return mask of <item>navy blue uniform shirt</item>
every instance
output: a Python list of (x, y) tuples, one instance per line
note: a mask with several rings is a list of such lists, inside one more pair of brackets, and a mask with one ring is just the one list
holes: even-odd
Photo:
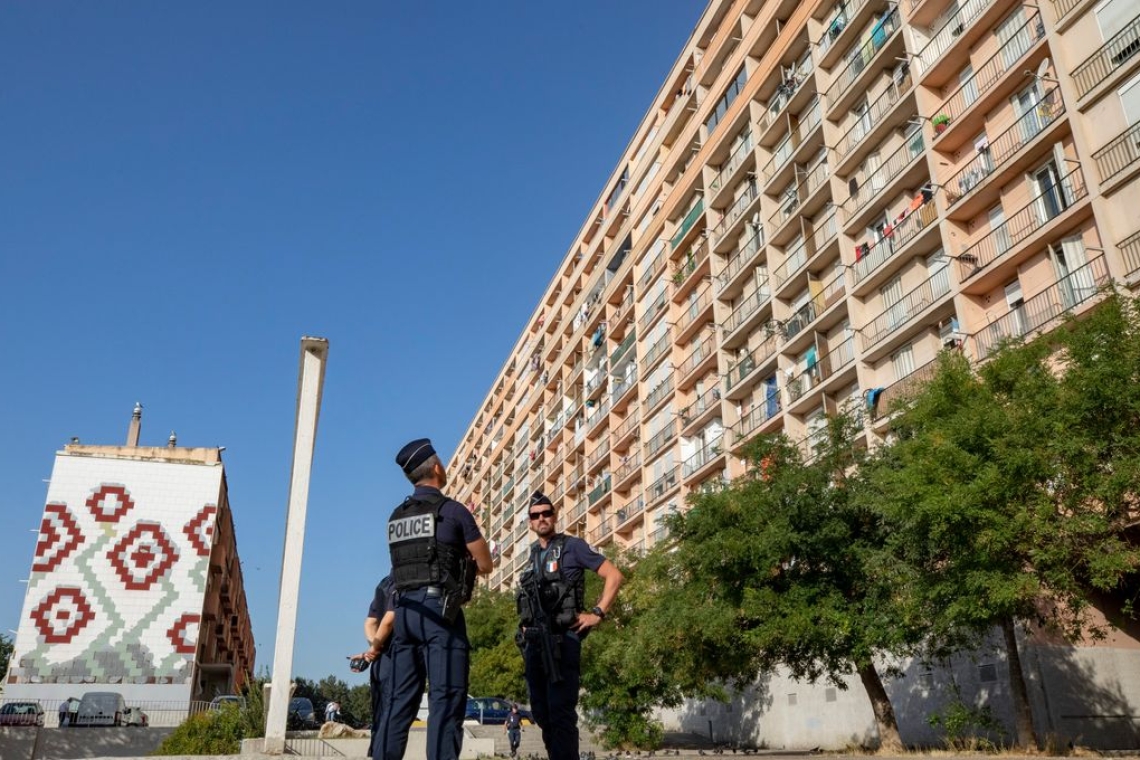
[(367, 616), (368, 617), (378, 620), (382, 619), (387, 611), (396, 609), (396, 591), (390, 577), (387, 577), (376, 586), (373, 600), (370, 604)]
[[(452, 499), (447, 499), (440, 508), (440, 520), (437, 526), (436, 540), (444, 544), (461, 547), (482, 537), (479, 527), (470, 511), (462, 504)], [(441, 491), (437, 488), (425, 486), (415, 486), (413, 495), (417, 497), (442, 495)]]
[[(557, 561), (562, 570), (563, 576), (568, 584), (574, 584), (583, 576), (586, 569), (597, 571), (606, 559), (603, 555), (592, 548), (587, 542), (580, 538), (556, 533), (552, 538), (546, 549), (542, 549), (539, 543), (538, 560), (544, 566), (555, 561), (549, 554), (550, 544), (561, 535), (564, 539), (563, 548), (561, 557)], [(553, 571), (558, 568), (548, 568)]]

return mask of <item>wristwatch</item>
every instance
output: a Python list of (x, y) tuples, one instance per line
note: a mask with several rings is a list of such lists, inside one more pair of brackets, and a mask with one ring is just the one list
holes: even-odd
[(600, 606), (594, 606), (591, 611), (596, 616), (603, 620), (606, 618), (606, 614)]

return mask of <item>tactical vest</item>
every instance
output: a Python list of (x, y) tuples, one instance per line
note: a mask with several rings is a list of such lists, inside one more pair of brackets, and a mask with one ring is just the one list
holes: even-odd
[(461, 565), (466, 553), (465, 549), (438, 542), (437, 537), (441, 507), (447, 500), (445, 496), (408, 497), (394, 512), (388, 523), (388, 538), (394, 587), (399, 591), (407, 591), (429, 586), (439, 586), (449, 591), (459, 588), (462, 571)]
[(564, 630), (570, 626), (584, 607), (585, 577), (583, 573), (574, 584), (568, 581), (563, 570), (562, 557), (566, 536), (559, 534), (550, 541), (545, 551), (538, 540), (533, 543), (528, 564), (520, 577), (520, 588), (516, 599), (521, 623), (524, 627), (545, 623), (555, 630)]

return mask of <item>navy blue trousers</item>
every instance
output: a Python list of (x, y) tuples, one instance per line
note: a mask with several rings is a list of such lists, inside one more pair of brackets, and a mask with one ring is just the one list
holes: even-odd
[(367, 756), (372, 758), (373, 750), (373, 744), (379, 732), (382, 702), (382, 696), (387, 687), (391, 674), (391, 660), (386, 649), (381, 655), (374, 659), (370, 665), (370, 690), (372, 714), (371, 719), (371, 732)]
[(557, 684), (551, 682), (543, 667), (542, 650), (539, 641), (527, 638), (525, 650), (525, 673), (533, 716), (541, 729), (543, 741), (550, 760), (579, 760), (579, 740), (577, 706), (580, 686), (581, 641), (577, 634), (568, 632), (561, 636), (560, 655), (557, 662), (562, 678)]
[(427, 732), (427, 760), (458, 760), (463, 736), (462, 724), (465, 716), (469, 673), (469, 645), (462, 611), (453, 624), (448, 624), (441, 615), (442, 598), (424, 589), (401, 593), (397, 604), (395, 628), (390, 646), (391, 675), (382, 695), (378, 731), (373, 740), (372, 760), (403, 760), (411, 724), (416, 717), (426, 681), (428, 686), (429, 710)]

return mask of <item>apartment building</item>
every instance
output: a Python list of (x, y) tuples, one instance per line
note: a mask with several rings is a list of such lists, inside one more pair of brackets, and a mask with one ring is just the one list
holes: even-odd
[(640, 552), (665, 538), (664, 516), (681, 508), (692, 491), (715, 487), (743, 472), (740, 450), (755, 435), (782, 431), (810, 452), (828, 414), (843, 408), (862, 416), (868, 446), (885, 436), (884, 411), (894, 396), (929, 376), (937, 352), (948, 347), (982, 360), (1006, 336), (1030, 336), (1096, 304), (1100, 287), (1110, 281), (1131, 285), (1140, 272), (1140, 7), (1128, 0), (901, 0), (712, 0), (657, 94), (462, 439), (450, 465), (457, 498), (477, 506), (497, 562), (489, 586), (510, 589), (528, 554), (527, 496), (540, 488), (562, 506), (562, 529), (596, 544)]

